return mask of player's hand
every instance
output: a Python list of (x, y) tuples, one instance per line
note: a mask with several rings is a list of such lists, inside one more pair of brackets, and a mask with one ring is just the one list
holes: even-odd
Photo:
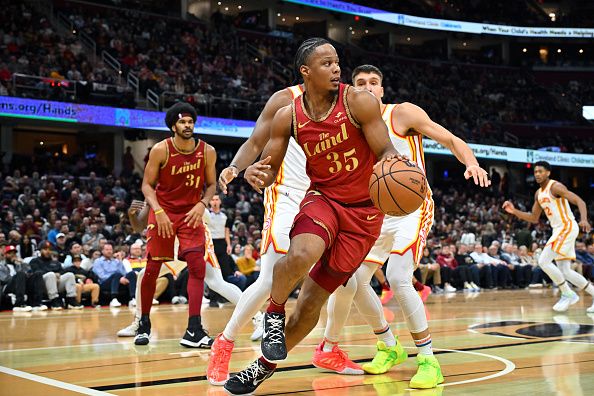
[(378, 165), (384, 161), (385, 161), (389, 162), (394, 160), (403, 161), (409, 161), (408, 157), (397, 152), (390, 152), (388, 153), (383, 155), (378, 162), (377, 161), (373, 168), (375, 171), (375, 169)]
[(587, 219), (582, 219), (578, 224), (580, 228), (583, 232), (588, 233), (591, 231), (591, 226)]
[(256, 162), (248, 167), (244, 174), (244, 178), (258, 193), (262, 193), (262, 189), (264, 185), (267, 174), (263, 171), (271, 169), (271, 166), (267, 164), (269, 164), (271, 160), (270, 156), (266, 157), (266, 158)]
[(156, 220), (157, 224), (158, 234), (160, 237), (169, 238), (174, 236), (172, 222), (164, 211), (163, 211), (155, 215)]
[(515, 208), (514, 204), (510, 201), (505, 201), (502, 206), (502, 207), (507, 213), (512, 214), (514, 213), (515, 209)]
[(229, 255), (232, 253), (232, 247), (229, 243), (226, 248), (226, 252), (228, 256)]
[(230, 166), (226, 168), (220, 173), (218, 183), (219, 181), (219, 186), (221, 190), (224, 194), (227, 194), (227, 185), (232, 181), (238, 176), (239, 172), (237, 168), (233, 166)]
[(119, 283), (123, 285), (128, 285), (130, 283), (128, 279), (126, 277), (122, 276), (120, 279)]
[(199, 202), (188, 212), (186, 214), (184, 221), (184, 223), (187, 223), (191, 228), (195, 228), (202, 224), (202, 220), (206, 206)]
[(491, 182), (489, 178), (488, 172), (477, 165), (472, 165), (467, 167), (464, 173), (464, 177), (468, 180), (472, 177), (476, 185), (480, 185), (482, 187), (486, 187), (490, 186)]

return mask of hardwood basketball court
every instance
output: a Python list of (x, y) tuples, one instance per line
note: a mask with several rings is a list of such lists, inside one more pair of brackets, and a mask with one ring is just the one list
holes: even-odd
[[(562, 316), (551, 309), (557, 297), (551, 289), (540, 290), (496, 291), (430, 296), (427, 305), (434, 347), (445, 377), (444, 385), (432, 390), (409, 390), (408, 381), (415, 372), (415, 349), (397, 304), (393, 302), (384, 309), (387, 317), (409, 353), (409, 360), (384, 375), (344, 376), (323, 372), (311, 365), (312, 352), (321, 339), (325, 320), (325, 308), (320, 322), (312, 334), (290, 354), (287, 362), (281, 365), (275, 374), (258, 389), (257, 395), (291, 394), (328, 396), (349, 395), (438, 395), (447, 394), (516, 395), (537, 394), (578, 395), (589, 394), (594, 387), (594, 315), (587, 315), (585, 310), (592, 303), (589, 296), (581, 295), (582, 300)], [(117, 338), (114, 333), (132, 321), (132, 310), (127, 308), (95, 310), (21, 313), (4, 312), (0, 314), (0, 395), (41, 395), (46, 396), (79, 394), (102, 395), (227, 395), (222, 387), (211, 387), (204, 378), (209, 351), (184, 348), (177, 343), (187, 326), (187, 306), (164, 305), (152, 307), (153, 338), (149, 346), (135, 347), (131, 338)], [(341, 345), (356, 362), (371, 360), (375, 351), (375, 337), (353, 308)], [(250, 342), (251, 324), (236, 342), (230, 369), (237, 372), (259, 355), (259, 342)], [(213, 335), (221, 331), (232, 312), (232, 305), (220, 309), (204, 308), (203, 322)], [(288, 312), (295, 304), (290, 302)]]

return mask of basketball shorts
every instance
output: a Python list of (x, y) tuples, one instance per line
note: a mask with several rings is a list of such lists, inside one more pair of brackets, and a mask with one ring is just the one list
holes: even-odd
[[(208, 226), (204, 226), (205, 232), (205, 253), (204, 258), (206, 263), (210, 265), (214, 268), (220, 268), (219, 262), (215, 252), (214, 246)], [(174, 248), (175, 254), (175, 260), (179, 259), (178, 258), (179, 246), (179, 239), (175, 237), (175, 243)]]
[(575, 247), (577, 237), (579, 233), (579, 227), (576, 221), (570, 221), (567, 226), (563, 227), (554, 228), (553, 233), (546, 246), (551, 246), (552, 250), (560, 256), (559, 259), (574, 260), (576, 256)]
[[(193, 251), (204, 252), (205, 248), (205, 227), (201, 223), (198, 227), (193, 228), (184, 223), (185, 213), (166, 213), (173, 224), (173, 232), (179, 241), (178, 256), (180, 260), (184, 260), (184, 255), (189, 252)], [(153, 260), (162, 261), (170, 261), (174, 259), (175, 255), (175, 237), (165, 238), (158, 235), (158, 229), (155, 216), (152, 208), (149, 213), (147, 232), (147, 253)]]
[(265, 254), (271, 246), (277, 253), (285, 254), (288, 251), (290, 243), (289, 234), (295, 217), (299, 211), (299, 206), (305, 195), (305, 191), (274, 183), (264, 191), (264, 206), (265, 210), (263, 228), (262, 232), (261, 255)]
[(408, 215), (399, 217), (391, 216), (385, 216), (380, 235), (374, 245), (365, 259), (365, 261), (383, 265), (391, 254), (404, 255), (408, 250), (412, 250), (415, 268), (419, 262), (426, 244), (427, 238), (433, 223), (433, 211), (434, 207), (433, 200), (430, 198), (425, 200), (422, 206), (414, 212)]
[[(339, 286), (345, 283), (359, 267), (380, 233), (384, 216), (370, 201), (360, 206), (345, 206), (328, 198), (316, 191), (309, 191), (300, 205), (300, 210), (295, 219), (292, 231), (299, 228), (299, 233), (314, 233), (329, 241), (327, 248), (322, 257), (312, 268), (309, 275), (315, 282), (330, 293), (334, 292)], [(307, 221), (310, 218), (318, 227), (312, 228), (308, 231), (303, 230), (307, 227), (296, 227), (300, 221)], [(291, 238), (299, 234), (291, 232)]]

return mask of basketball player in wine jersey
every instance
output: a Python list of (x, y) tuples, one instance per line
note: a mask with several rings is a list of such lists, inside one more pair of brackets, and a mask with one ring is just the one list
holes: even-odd
[[(229, 364), (235, 340), (239, 332), (259, 310), (269, 297), (271, 292), (273, 271), (276, 262), (285, 255), (289, 247), (289, 233), (295, 217), (299, 210), (299, 204), (303, 199), (311, 183), (305, 171), (305, 155), (295, 140), (291, 137), (285, 157), (275, 181), (264, 190), (264, 226), (261, 247), (261, 271), (258, 279), (243, 292), (223, 332), (215, 338), (207, 368), (207, 380), (213, 385), (223, 385), (229, 376)], [(240, 148), (233, 159), (230, 166), (224, 169), (219, 176), (219, 185), (226, 194), (227, 185), (242, 171), (246, 169), (244, 177), (253, 188), (261, 193), (257, 175), (270, 167), (266, 159), (253, 163), (261, 153), (270, 138), (270, 126), (274, 116), (279, 109), (291, 104), (294, 99), (302, 94), (302, 85), (295, 85), (276, 92), (270, 97), (258, 119), (250, 137)], [(255, 330), (251, 338), (254, 342), (261, 337), (261, 331)], [(261, 324), (262, 319), (256, 316), (255, 325)]]
[[(550, 179), (551, 167), (549, 163), (544, 161), (534, 163), (534, 172), (535, 180), (541, 187), (535, 192), (533, 208), (531, 212), (524, 212), (516, 209), (512, 202), (506, 201), (503, 205), (504, 210), (522, 220), (532, 223), (538, 223), (543, 210), (553, 230), (552, 235), (539, 257), (538, 264), (543, 270), (559, 288), (562, 294), (560, 300), (553, 306), (553, 310), (560, 312), (567, 311), (569, 307), (579, 301), (579, 297), (568, 285), (567, 280), (580, 290), (583, 290), (594, 297), (594, 286), (580, 274), (571, 269), (571, 261), (575, 259), (575, 244), (580, 228), (587, 233), (592, 229), (587, 217), (587, 208), (584, 200), (574, 193), (570, 191), (560, 182)], [(577, 206), (579, 210), (581, 219), (577, 224), (569, 203)], [(594, 303), (587, 309), (587, 313), (594, 313)], [(557, 266), (552, 263), (553, 259)]]
[[(358, 374), (352, 371), (342, 371), (336, 351), (340, 332), (344, 326), (354, 299), (355, 304), (361, 314), (371, 326), (378, 338), (376, 355), (372, 362), (363, 364), (363, 368), (367, 373), (382, 374), (407, 358), (406, 352), (392, 332), (383, 314), (382, 303), (369, 284), (373, 274), (387, 259), (387, 278), (402, 310), (409, 330), (418, 349), (417, 359), (418, 370), (409, 383), (412, 388), (432, 388), (444, 381), (439, 364), (432, 351), (432, 343), (422, 299), (412, 286), (413, 271), (418, 264), (433, 222), (433, 201), (430, 189), (425, 201), (417, 211), (405, 216), (385, 216), (380, 236), (353, 277), (349, 281), (345, 287), (341, 287), (330, 297), (328, 305), (328, 318), (324, 339), (315, 352), (313, 363), (318, 367), (346, 374)], [(433, 122), (423, 110), (411, 103), (383, 104), (383, 74), (380, 69), (372, 65), (362, 65), (353, 69), (352, 78), (353, 86), (370, 91), (379, 101), (383, 119), (388, 128), (391, 141), (398, 151), (425, 172), (425, 163), (422, 146), (422, 136), (430, 137), (450, 150), (466, 168), (464, 175), (466, 179), (473, 178), (475, 184), (485, 187), (490, 185), (487, 172), (478, 165), (478, 161), (467, 144), (437, 123)]]
[(187, 103), (177, 103), (166, 112), (165, 123), (174, 135), (158, 143), (151, 149), (142, 184), (142, 191), (150, 207), (147, 236), (147, 254), (148, 262), (142, 282), (141, 318), (135, 339), (136, 345), (145, 345), (149, 342), (151, 327), (149, 316), (157, 279), (163, 262), (173, 260), (175, 237), (179, 240), (178, 258), (187, 262), (189, 274), (188, 284), (189, 306), (188, 328), (183, 336), (196, 347), (210, 348), (212, 341), (202, 327), (200, 311), (204, 288), (205, 266), (205, 231), (202, 219), (205, 210), (216, 189), (216, 153), (213, 147), (200, 140), (194, 141), (194, 126), (197, 115), (195, 109)]
[[(318, 321), (321, 308), (332, 292), (347, 281), (356, 270), (379, 235), (384, 215), (371, 202), (368, 190), (369, 178), (378, 159), (388, 161), (400, 156), (391, 143), (376, 100), (370, 93), (340, 83), (339, 59), (333, 46), (323, 39), (308, 39), (297, 50), (296, 61), (304, 81), (304, 94), (296, 98), (290, 106), (283, 107), (273, 118), (270, 139), (261, 156), (269, 159), (270, 169), (265, 170), (259, 181), (263, 187), (273, 183), (287, 151), (291, 135), (306, 154), (306, 171), (311, 181), (310, 189), (303, 200), (290, 233), (290, 246), (288, 252), (275, 266), (269, 307), (264, 318), (264, 329), (261, 346), (263, 356), (226, 382), (225, 389), (232, 394), (246, 394), (252, 392), (273, 373), (277, 362), (285, 360), (288, 352), (310, 332)], [(285, 332), (285, 318), (284, 305), (291, 291), (305, 276), (303, 285)]]
[[(209, 214), (206, 210), (203, 218), (205, 233), (205, 258), (206, 264), (205, 279), (205, 283), (210, 289), (226, 298), (231, 303), (235, 305), (237, 304), (242, 294), (241, 290), (233, 284), (226, 282), (223, 277), (214, 248), (209, 229)], [(140, 233), (147, 227), (148, 223), (149, 206), (145, 202), (141, 201), (133, 200), (128, 211), (128, 216), (132, 227), (135, 232)], [(136, 289), (137, 303), (134, 314), (134, 318), (131, 324), (117, 332), (117, 337), (134, 337), (139, 326), (141, 314), (142, 298), (142, 281), (145, 271), (145, 267), (138, 273), (138, 280)], [(172, 275), (177, 276), (176, 268), (180, 268), (173, 263), (164, 262), (158, 277), (171, 273)], [(193, 341), (186, 338), (182, 338), (179, 343), (186, 347), (198, 347)], [(259, 326), (254, 330), (258, 332)], [(262, 317), (263, 313), (257, 313)], [(175, 304), (175, 300), (171, 301)]]

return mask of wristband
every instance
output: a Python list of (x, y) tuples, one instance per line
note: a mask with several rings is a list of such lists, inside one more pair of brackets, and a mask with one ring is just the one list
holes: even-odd
[(157, 215), (161, 213), (164, 213), (164, 211), (162, 208), (154, 212), (155, 215)]
[(205, 208), (206, 209), (207, 209), (207, 205), (202, 201), (199, 201), (199, 203), (203, 204)]
[(237, 166), (234, 164), (230, 164), (229, 167), (232, 167), (238, 170), (239, 170), (238, 166)]

